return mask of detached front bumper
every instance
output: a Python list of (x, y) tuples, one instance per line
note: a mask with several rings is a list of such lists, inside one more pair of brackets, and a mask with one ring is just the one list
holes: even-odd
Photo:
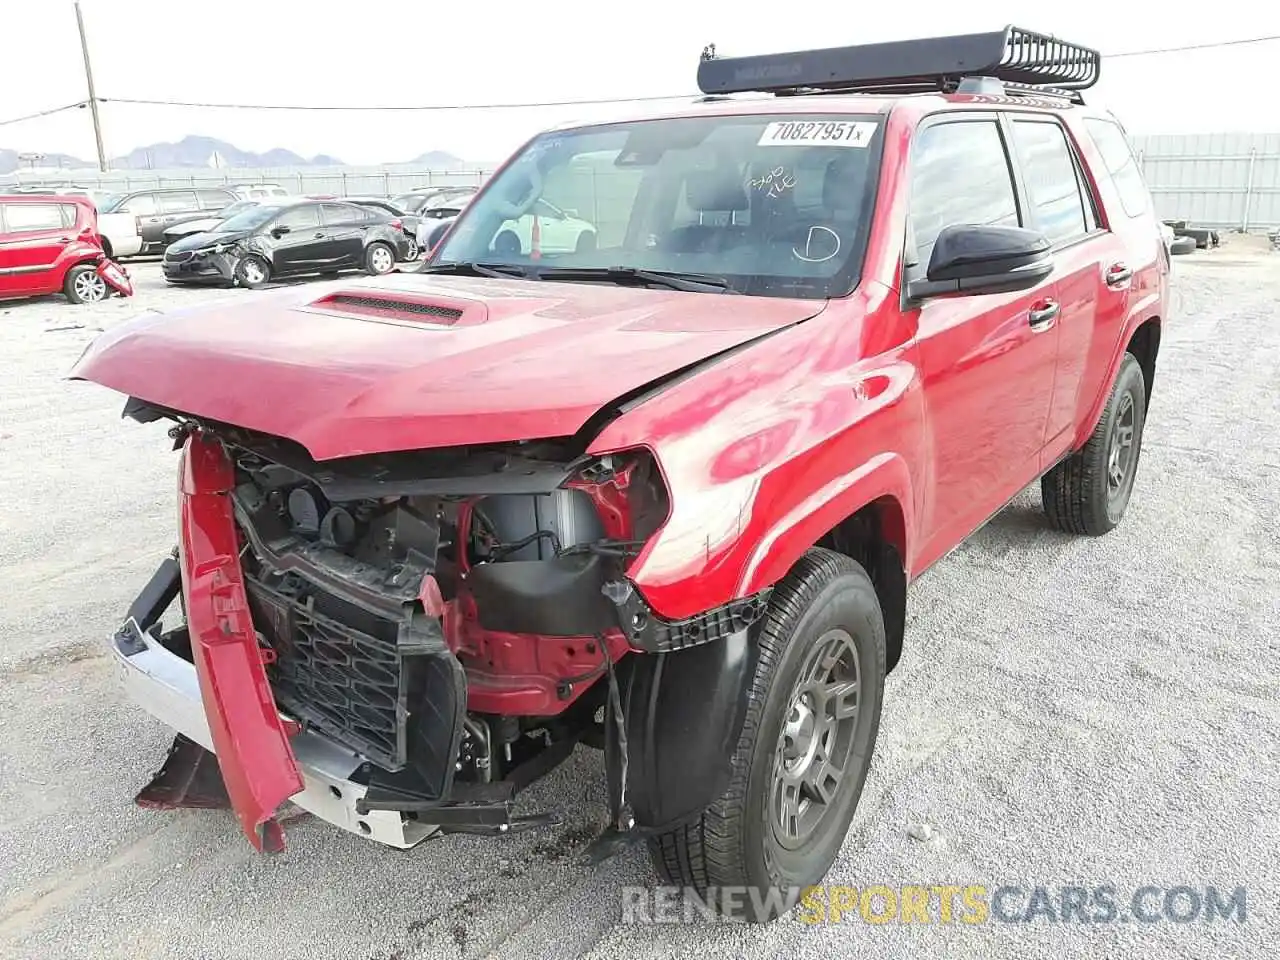
[(173, 256), (167, 254), (161, 266), (166, 280), (173, 283), (200, 283), (229, 284), (234, 281), (235, 268), (238, 257), (231, 253), (220, 253), (196, 254), (185, 252)]
[[(304, 789), (291, 797), (291, 802), (322, 819), (349, 832), (398, 848), (409, 848), (436, 831), (436, 826), (405, 820), (399, 811), (373, 810), (361, 815), (355, 807), (368, 788), (351, 779), (364, 762), (359, 756), (315, 734), (304, 731), (291, 736), (290, 744), (304, 782)], [(112, 638), (111, 649), (130, 697), (154, 717), (211, 752), (215, 749), (194, 665), (163, 646), (154, 634), (141, 630), (132, 616)]]

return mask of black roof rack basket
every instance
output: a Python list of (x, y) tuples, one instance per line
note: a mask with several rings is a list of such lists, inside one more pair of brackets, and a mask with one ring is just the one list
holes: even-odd
[(1093, 86), (1099, 78), (1101, 56), (1096, 50), (1013, 26), (994, 32), (881, 43), (789, 53), (731, 58), (715, 57), (713, 46), (704, 52), (697, 74), (699, 89), (707, 95), (746, 92), (767, 92), (781, 95), (808, 92), (904, 92), (931, 90), (953, 91), (965, 77), (991, 77), (1022, 88), (1038, 88), (1050, 92), (1076, 92)]

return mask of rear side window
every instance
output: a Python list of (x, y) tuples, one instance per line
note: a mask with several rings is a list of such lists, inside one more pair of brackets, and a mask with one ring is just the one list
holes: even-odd
[(1137, 161), (1123, 132), (1119, 125), (1107, 120), (1094, 118), (1085, 120), (1085, 126), (1100, 154), (1107, 173), (1115, 185), (1124, 212), (1131, 218), (1140, 216), (1150, 210), (1150, 196)]
[(1082, 237), (1090, 231), (1090, 225), (1082, 198), (1074, 159), (1062, 128), (1055, 122), (1014, 120), (1013, 134), (1037, 228), (1055, 245)]
[(30, 232), (63, 229), (65, 225), (62, 216), (61, 205), (50, 203), (13, 203), (5, 206), (5, 219), (9, 232)]
[(370, 218), (370, 214), (362, 208), (353, 205), (335, 204), (323, 204), (321, 210), (326, 225), (343, 224), (363, 221)]
[(221, 209), (231, 203), (233, 198), (221, 191), (215, 190), (200, 190), (198, 194), (200, 205), (202, 209)]
[(200, 209), (195, 192), (183, 192), (158, 194), (159, 210), (164, 213), (178, 213), (194, 211)]
[(910, 215), (919, 262), (927, 265), (938, 234), (949, 225), (1019, 225), (1018, 207), (1007, 155), (999, 127), (994, 120), (941, 122), (925, 128), (917, 137), (912, 156)]

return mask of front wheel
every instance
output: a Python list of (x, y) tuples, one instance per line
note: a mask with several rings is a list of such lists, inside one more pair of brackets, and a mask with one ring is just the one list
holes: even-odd
[(407, 248), (404, 260), (411, 263), (419, 260), (420, 251), (417, 242), (413, 237), (408, 237)]
[(1096, 536), (1110, 532), (1123, 517), (1132, 492), (1140, 454), (1146, 409), (1145, 378), (1139, 363), (1132, 354), (1125, 353), (1110, 396), (1099, 421), (1085, 445), (1047, 473), (1041, 480), (1043, 506), (1050, 523), (1063, 532)]
[(63, 292), (72, 303), (80, 304), (101, 302), (109, 296), (109, 288), (104, 278), (98, 274), (94, 265), (88, 264), (80, 264), (69, 270), (64, 281)]
[(380, 276), (391, 272), (395, 265), (395, 256), (390, 246), (382, 242), (374, 242), (368, 246), (365, 253), (364, 266), (366, 272), (375, 276)]
[[(770, 890), (792, 895), (823, 880), (844, 841), (865, 782), (879, 726), (886, 666), (886, 640), (882, 614), (872, 582), (863, 568), (849, 557), (822, 549), (811, 549), (776, 588), (760, 628), (754, 673), (748, 692), (746, 717), (734, 754), (730, 787), (695, 821), (654, 838), (649, 849), (663, 882), (691, 888), (716, 908), (742, 911), (738, 918), (762, 923), (775, 919), (788, 905), (770, 897)], [(714, 894), (726, 888), (746, 888), (749, 895), (732, 904)]]
[(250, 289), (257, 289), (263, 286), (269, 281), (270, 273), (270, 267), (263, 258), (251, 254), (242, 258), (236, 266), (235, 273), (236, 280), (240, 286)]

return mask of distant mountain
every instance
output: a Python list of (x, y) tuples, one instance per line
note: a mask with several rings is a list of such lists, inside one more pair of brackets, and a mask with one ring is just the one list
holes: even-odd
[(420, 155), (408, 162), (415, 165), (427, 166), (433, 168), (443, 168), (460, 166), (466, 163), (461, 158), (444, 151), (433, 150)]
[(175, 143), (159, 143), (137, 148), (124, 156), (113, 158), (110, 162), (112, 169), (161, 169), (191, 167), (270, 167), (303, 166), (340, 163), (331, 157), (324, 156), (308, 159), (288, 149), (275, 148), (262, 153), (242, 150), (229, 142), (210, 137), (190, 135)]
[[(277, 147), (262, 153), (243, 150), (226, 141), (206, 136), (190, 135), (174, 143), (165, 142), (139, 147), (122, 156), (112, 158), (109, 162), (112, 170), (134, 170), (188, 168), (234, 168), (320, 166), (343, 166), (343, 161), (331, 155), (319, 154), (308, 159), (290, 150)], [(460, 158), (446, 151), (432, 150), (415, 158), (407, 164), (438, 169), (456, 168), (467, 164)], [(64, 154), (47, 154), (37, 164), (37, 168), (93, 169), (97, 163)], [(0, 175), (11, 173), (30, 164), (19, 160), (20, 151), (0, 149)]]

